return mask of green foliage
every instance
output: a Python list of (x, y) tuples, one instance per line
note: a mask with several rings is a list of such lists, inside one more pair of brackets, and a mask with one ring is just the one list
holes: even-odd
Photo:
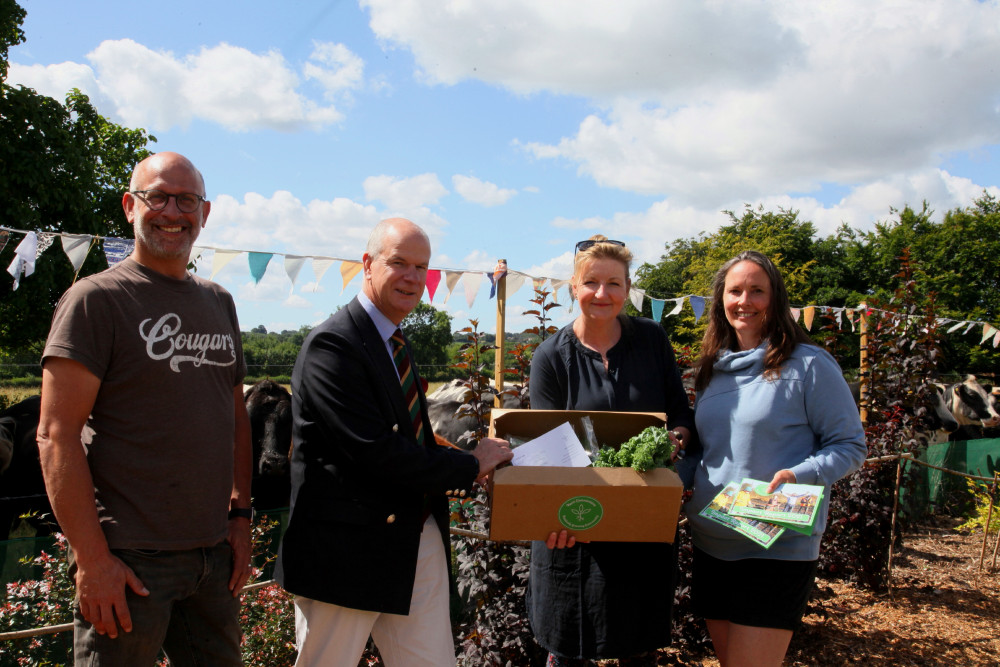
[(247, 381), (265, 378), (269, 378), (277, 382), (287, 384), (293, 369), (295, 361), (303, 343), (310, 330), (309, 326), (302, 326), (296, 331), (287, 330), (280, 333), (269, 332), (261, 325), (248, 332), (242, 332), (241, 336), (247, 367)]
[(452, 340), (451, 323), (451, 315), (423, 302), (419, 302), (415, 308), (401, 322), (400, 327), (409, 340), (413, 351), (413, 356), (423, 377), (429, 380), (440, 380), (449, 378), (447, 370), (450, 359), (448, 352)]
[(652, 426), (645, 429), (625, 442), (616, 450), (612, 447), (605, 446), (600, 449), (598, 456), (592, 466), (597, 467), (631, 467), (639, 472), (644, 472), (652, 468), (671, 467), (670, 457), (673, 449), (669, 436), (669, 428)]
[[(966, 489), (969, 495), (974, 498), (975, 504), (966, 521), (954, 529), (961, 532), (978, 533), (984, 532), (993, 533), (1000, 531), (1000, 498), (997, 485), (993, 483), (988, 484), (966, 478)], [(987, 518), (990, 522), (987, 528)]]
[[(869, 333), (866, 351), (871, 362), (866, 438), (870, 457), (878, 458), (918, 452), (926, 447), (929, 429), (925, 421), (934, 388), (931, 384), (940, 360), (940, 336), (932, 300), (927, 308), (918, 306), (925, 299), (919, 292), (905, 251), (897, 275), (899, 286), (890, 302), (869, 313)], [(861, 585), (876, 590), (884, 589), (888, 582), (888, 559), (897, 465), (894, 459), (872, 463), (833, 485), (828, 523), (820, 556), (820, 569), (828, 575), (856, 580)], [(906, 517), (899, 516), (896, 527), (903, 525)]]
[[(860, 232), (843, 223), (834, 235), (816, 239), (813, 223), (800, 220), (797, 212), (781, 209), (773, 212), (747, 206), (741, 218), (728, 211), (729, 223), (713, 233), (670, 242), (659, 262), (638, 267), (635, 285), (656, 299), (689, 295), (710, 296), (710, 279), (719, 266), (742, 250), (756, 249), (770, 256), (781, 270), (793, 304), (852, 308), (865, 301), (886, 302), (893, 298), (898, 279), (899, 259), (908, 248), (910, 270), (919, 290), (914, 291), (916, 309), (927, 308), (932, 301), (940, 317), (996, 323), (1000, 316), (1000, 203), (986, 192), (970, 207), (947, 212), (939, 223), (931, 220), (933, 213), (926, 201), (918, 211), (908, 206), (890, 210), (891, 218), (877, 223), (872, 231)], [(992, 373), (1000, 362), (1000, 351), (978, 344), (978, 339), (956, 333), (942, 340), (943, 371)], [(696, 324), (690, 309), (684, 309), (679, 316), (669, 318), (663, 323), (674, 343), (692, 346), (697, 353), (706, 322), (704, 318)], [(836, 357), (847, 365), (854, 366), (860, 350), (856, 336), (838, 341)], [(810, 334), (818, 344), (828, 344), (837, 326), (828, 318), (825, 327)], [(643, 314), (651, 316), (651, 306), (645, 305)]]

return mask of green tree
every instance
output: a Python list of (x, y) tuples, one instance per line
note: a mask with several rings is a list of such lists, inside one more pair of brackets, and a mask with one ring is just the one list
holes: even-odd
[(428, 379), (438, 379), (442, 377), (450, 376), (446, 367), (450, 364), (449, 347), (452, 342), (451, 317), (445, 312), (421, 301), (402, 321), (400, 327), (410, 341), (413, 350), (414, 358), (424, 377)]
[[(129, 237), (133, 236), (121, 210), (121, 195), (127, 189), (133, 166), (150, 153), (145, 146), (156, 139), (143, 130), (120, 127), (99, 114), (79, 90), (70, 91), (64, 105), (27, 87), (6, 84), (8, 49), (26, 40), (21, 27), (26, 13), (14, 0), (0, 0), (0, 53), (3, 57), (0, 85), (0, 225), (25, 231), (78, 233), (105, 236)], [(35, 352), (46, 336), (55, 304), (74, 279), (73, 270), (58, 241), (40, 258), (33, 275), (23, 281), (16, 292), (9, 276), (0, 284), (0, 348)], [(102, 253), (94, 246), (79, 274), (87, 275), (107, 268)], [(0, 266), (8, 266), (21, 237), (15, 234), (0, 254)]]

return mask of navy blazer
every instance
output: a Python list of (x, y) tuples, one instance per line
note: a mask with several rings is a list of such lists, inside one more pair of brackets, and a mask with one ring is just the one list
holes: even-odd
[(307, 335), (296, 361), (292, 377), (293, 447), (291, 459), (292, 488), (289, 521), (280, 548), (274, 576), (290, 593), (354, 609), (407, 615), (413, 587), (425, 495), (441, 532), (446, 554), (450, 554), (446, 489), (470, 489), (480, 467), (471, 453), (434, 444), (424, 392), (419, 392), (427, 446), (418, 445), (395, 368), (384, 343), (362, 305), (355, 299)]

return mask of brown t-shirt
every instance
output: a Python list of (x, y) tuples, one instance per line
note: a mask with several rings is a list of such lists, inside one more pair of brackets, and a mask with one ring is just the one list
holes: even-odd
[(150, 270), (129, 258), (109, 270), (80, 280), (64, 294), (56, 309), (42, 358), (65, 357), (82, 363), (102, 381), (91, 416), (96, 435), (88, 449), (88, 462), (94, 482), (99, 518), (111, 548), (184, 549), (213, 545), (225, 538), (234, 467), (234, 387), (241, 384), (246, 371), (234, 302), (227, 290), (195, 275), (179, 281)]

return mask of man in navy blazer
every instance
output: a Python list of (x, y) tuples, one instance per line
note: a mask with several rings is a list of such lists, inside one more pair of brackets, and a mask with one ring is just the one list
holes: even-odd
[(291, 462), (292, 490), (289, 521), (279, 552), (275, 577), (295, 597), (296, 633), (299, 656), (296, 665), (357, 666), (370, 633), (388, 667), (455, 665), (455, 652), (449, 617), (450, 540), (447, 492), (465, 489), (512, 456), (505, 440), (486, 438), (471, 453), (434, 444), (424, 393), (417, 386), (426, 445), (419, 444), (393, 359), (390, 337), (422, 297), (431, 250), (426, 233), (409, 220), (395, 218), (381, 221), (372, 232), (363, 260), (364, 282), (360, 295), (309, 334), (298, 356), (292, 376), (293, 446)]

